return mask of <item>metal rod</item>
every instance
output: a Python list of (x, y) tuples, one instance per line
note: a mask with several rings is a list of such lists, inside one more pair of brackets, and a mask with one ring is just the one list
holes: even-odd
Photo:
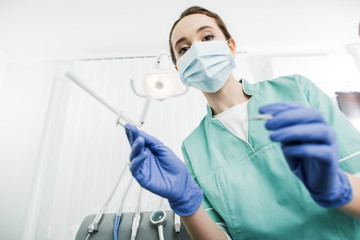
[(89, 233), (86, 238), (85, 240), (88, 240), (91, 234)]
[(94, 91), (83, 82), (80, 79), (75, 73), (71, 72), (67, 72), (66, 75), (66, 76), (80, 87), (87, 92), (101, 103), (116, 115), (118, 115), (118, 111), (108, 103)]
[(66, 73), (65, 76), (71, 80), (80, 87), (87, 92), (102, 104), (117, 116), (132, 124), (135, 124), (130, 118), (125, 115), (120, 111), (118, 111), (106, 101), (101, 97), (94, 91), (83, 82), (80, 79), (76, 74), (70, 71)]

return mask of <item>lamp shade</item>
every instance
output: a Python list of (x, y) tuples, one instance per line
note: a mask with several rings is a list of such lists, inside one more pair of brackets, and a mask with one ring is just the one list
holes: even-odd
[(145, 93), (146, 96), (150, 98), (157, 99), (164, 99), (172, 96), (174, 93), (176, 89), (176, 81), (174, 76), (169, 70), (159, 69), (155, 69), (146, 74), (143, 82), (143, 86)]

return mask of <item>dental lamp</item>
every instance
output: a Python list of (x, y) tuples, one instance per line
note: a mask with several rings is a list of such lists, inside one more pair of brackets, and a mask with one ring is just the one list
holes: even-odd
[(176, 81), (175, 77), (171, 71), (167, 69), (160, 68), (160, 60), (162, 56), (168, 56), (168, 60), (170, 61), (170, 55), (165, 53), (161, 53), (157, 58), (156, 64), (154, 69), (146, 74), (143, 81), (143, 85), (144, 93), (139, 93), (135, 87), (134, 80), (130, 78), (131, 87), (134, 93), (138, 96), (146, 99), (146, 101), (141, 115), (141, 119), (139, 124), (142, 126), (144, 124), (143, 119), (145, 119), (150, 102), (152, 99), (162, 101), (169, 98), (184, 95), (188, 90), (187, 86), (181, 91), (179, 93), (175, 93), (176, 87)]
[(179, 93), (175, 93), (176, 87), (176, 79), (173, 73), (168, 69), (160, 68), (160, 60), (162, 56), (168, 56), (168, 60), (170, 61), (170, 55), (166, 53), (163, 53), (158, 56), (156, 61), (155, 68), (146, 74), (143, 81), (143, 85), (144, 93), (139, 93), (136, 89), (134, 85), (134, 80), (130, 79), (132, 89), (137, 96), (148, 99), (153, 99), (157, 100), (162, 101), (169, 98), (184, 95), (188, 90), (187, 86), (181, 91)]

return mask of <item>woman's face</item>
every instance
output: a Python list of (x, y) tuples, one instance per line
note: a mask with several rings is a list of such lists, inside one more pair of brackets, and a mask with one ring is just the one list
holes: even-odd
[[(205, 15), (201, 14), (193, 14), (183, 18), (175, 27), (171, 37), (171, 41), (176, 60), (176, 61), (189, 50), (193, 42), (198, 41), (226, 40), (225, 36), (221, 30), (217, 25), (214, 19)], [(235, 43), (233, 39), (229, 39), (229, 45), (234, 57), (235, 51)]]

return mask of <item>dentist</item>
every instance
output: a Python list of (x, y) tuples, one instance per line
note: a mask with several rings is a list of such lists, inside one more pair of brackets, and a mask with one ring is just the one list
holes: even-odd
[[(185, 164), (167, 147), (160, 141), (131, 125), (127, 125), (128, 129), (126, 133), (132, 149), (130, 156), (130, 170), (140, 185), (158, 195), (167, 198), (172, 209), (181, 216), (192, 239), (360, 239), (360, 180), (352, 175), (360, 171), (360, 134), (347, 119), (332, 103), (330, 99), (309, 80), (299, 74), (251, 84), (244, 80), (236, 80), (233, 75), (235, 51), (235, 41), (218, 15), (200, 7), (191, 7), (184, 11), (170, 31), (169, 42), (172, 59), (184, 84), (197, 88), (202, 92), (208, 102), (207, 113), (199, 125), (183, 142), (182, 148)], [(259, 113), (270, 114), (274, 117), (266, 122), (259, 120), (248, 121), (249, 117)]]

